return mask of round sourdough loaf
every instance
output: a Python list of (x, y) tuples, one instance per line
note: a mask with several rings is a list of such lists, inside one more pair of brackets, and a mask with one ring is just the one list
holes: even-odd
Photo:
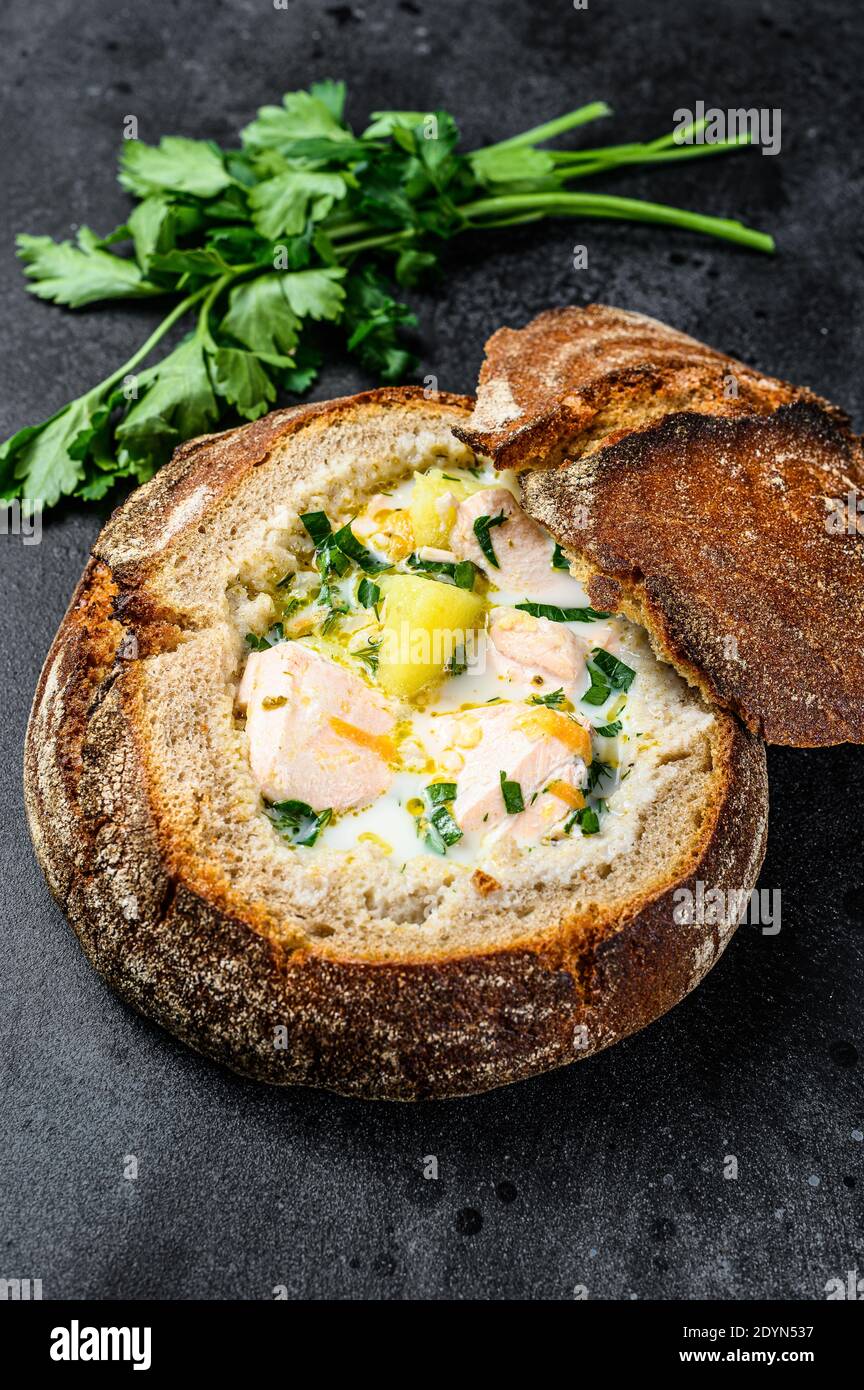
[(374, 1099), (445, 1097), (483, 1091), (587, 1056), (656, 1019), (692, 989), (719, 957), (735, 927), (740, 897), (713, 922), (675, 924), (679, 890), (703, 885), (750, 893), (765, 850), (767, 790), (763, 744), (654, 657), (640, 628), (628, 626), (626, 658), (638, 671), (639, 753), (600, 835), (571, 837), (564, 849), (503, 850), (491, 873), (424, 855), (400, 867), (372, 842), (355, 851), (297, 850), (279, 840), (253, 781), (235, 698), (245, 653), (244, 632), (270, 623), (273, 579), (310, 555), (299, 514), (317, 509), (347, 520), (362, 499), (425, 467), (472, 462), (451, 428), (469, 416), (470, 400), (403, 388), (280, 411), (242, 428), (190, 442), (112, 517), (97, 542), (40, 678), (26, 741), (25, 789), (32, 836), (49, 884), (95, 967), (126, 1001), (207, 1056), (267, 1082), (307, 1084)]

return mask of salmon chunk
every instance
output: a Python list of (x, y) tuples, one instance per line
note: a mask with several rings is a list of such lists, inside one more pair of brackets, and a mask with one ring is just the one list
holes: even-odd
[[(540, 793), (550, 780), (571, 780), (574, 786), (584, 779), (586, 762), (590, 759), (590, 734), (581, 724), (554, 710), (522, 704), (507, 704), (469, 710), (436, 718), (424, 741), (432, 755), (459, 753), (458, 764), (450, 774), (458, 790), (452, 807), (455, 820), (463, 831), (489, 831), (502, 824), (520, 822), (522, 829), (530, 830), (535, 820), (519, 821), (527, 813), (534, 793)], [(520, 786), (526, 812), (509, 813), (503, 797), (500, 773)]]
[(245, 714), (251, 769), (264, 797), (271, 801), (301, 800), (317, 811), (330, 808), (337, 812), (369, 804), (386, 790), (392, 779), (394, 718), (385, 699), (354, 674), (299, 642), (284, 642), (249, 656), (237, 696), (237, 705)]
[(488, 632), (490, 651), (495, 668), (500, 675), (535, 688), (540, 692), (549, 687), (563, 689), (568, 698), (575, 698), (576, 689), (584, 683), (586, 647), (567, 626), (542, 618), (538, 619), (521, 610), (505, 607), (500, 607), (492, 610)]
[(586, 804), (581, 789), (585, 781), (585, 766), (571, 761), (553, 770), (539, 792), (533, 793), (522, 813), (507, 816), (492, 834), (491, 840), (514, 839), (518, 844), (534, 843), (557, 827), (577, 809)]
[[(474, 493), (459, 504), (450, 538), (450, 547), (460, 559), (470, 559), (487, 573), (499, 587), (536, 590), (551, 573), (553, 543), (544, 530), (523, 511), (510, 491), (501, 487), (490, 487)], [(503, 521), (490, 526), (488, 534), (498, 567), (492, 565), (480, 544), (475, 529), (475, 522), (486, 515), (493, 523), (503, 514)]]

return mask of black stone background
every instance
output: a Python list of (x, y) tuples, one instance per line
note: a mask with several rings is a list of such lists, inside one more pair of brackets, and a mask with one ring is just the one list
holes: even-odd
[[(45, 1297), (266, 1298), (282, 1283), (293, 1298), (569, 1298), (581, 1283), (593, 1298), (823, 1297), (825, 1281), (864, 1264), (862, 1209), (861, 985), (863, 912), (861, 751), (771, 751), (772, 821), (762, 886), (783, 890), (780, 935), (744, 927), (706, 983), (667, 1018), (606, 1054), (564, 1071), (472, 1100), (404, 1107), (359, 1103), (312, 1091), (277, 1092), (239, 1079), (196, 1057), (114, 999), (85, 961), (36, 868), (23, 820), (20, 765), (26, 715), (40, 666), (101, 520), (94, 510), (71, 507), (48, 519), (40, 547), (0, 535), (4, 759), (0, 763), (4, 1116), (0, 1277), (42, 1277)], [(673, 110), (696, 103), (782, 107), (784, 148), (777, 159), (753, 153), (612, 179), (606, 187), (744, 219), (775, 232), (781, 252), (774, 260), (694, 236), (617, 223), (553, 224), (477, 238), (452, 247), (438, 292), (420, 297), (422, 367), (448, 389), (471, 391), (487, 334), (550, 305), (598, 299), (654, 314), (767, 369), (835, 397), (864, 425), (859, 323), (862, 297), (860, 90), (864, 21), (853, 0), (766, 0), (758, 4), (591, 0), (586, 12), (558, 3), (385, 0), (363, 7), (318, 0), (147, 0), (7, 0), (0, 15), (3, 86), (0, 271), (3, 434), (46, 415), (126, 358), (159, 314), (149, 308), (65, 313), (25, 295), (11, 240), (18, 230), (66, 236), (83, 220), (103, 232), (123, 218), (127, 203), (113, 176), (124, 114), (137, 114), (143, 140), (174, 132), (229, 142), (258, 106), (322, 76), (346, 76), (356, 125), (375, 107), (449, 108), (472, 145), (503, 137), (593, 98), (607, 98), (617, 113), (601, 130), (606, 140), (649, 138), (671, 127)], [(333, 362), (315, 391), (320, 398), (372, 384), (351, 366)], [(571, 269), (573, 244), (587, 244), (590, 269)], [(440, 1179), (423, 1180), (422, 1159), (437, 1155)], [(724, 1155), (738, 1157), (739, 1180), (723, 1180)], [(138, 1181), (123, 1179), (125, 1154), (138, 1156)]]

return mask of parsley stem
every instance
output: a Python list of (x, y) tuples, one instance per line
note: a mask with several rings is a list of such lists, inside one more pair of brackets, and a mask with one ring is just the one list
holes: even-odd
[(328, 230), (328, 236), (331, 241), (348, 237), (367, 231), (372, 227), (371, 223), (363, 221), (346, 222), (331, 225), (329, 220), (327, 224)]
[(198, 303), (204, 300), (199, 314), (198, 329), (207, 345), (215, 350), (216, 346), (209, 331), (209, 311), (219, 294), (229, 285), (250, 272), (260, 270), (259, 266), (250, 264), (236, 268), (229, 274), (225, 274), (214, 282), (209, 282), (176, 304), (147, 339), (121, 367), (86, 394), (95, 396), (108, 389), (142, 362), (172, 326)]
[(568, 215), (649, 222), (675, 226), (711, 235), (769, 253), (776, 249), (770, 236), (747, 227), (737, 221), (700, 214), (671, 206), (617, 196), (573, 193), (563, 190), (487, 198), (461, 205), (460, 212), (475, 226), (495, 226), (499, 214), (530, 212), (542, 209), (546, 215)]
[(169, 329), (193, 307), (207, 292), (209, 286), (204, 286), (179, 302), (163, 319), (154, 331), (130, 358), (119, 368), (90, 391), (87, 395), (95, 395), (109, 389), (144, 360)]
[[(563, 188), (558, 191), (493, 196), (456, 206), (467, 222), (461, 231), (505, 226), (557, 216), (575, 216), (635, 221), (674, 226), (716, 237), (768, 253), (775, 251), (774, 238), (734, 220), (696, 213), (669, 205), (611, 195), (575, 193)], [(368, 249), (389, 247), (409, 239), (416, 235), (411, 228), (368, 237), (339, 247), (337, 253), (340, 259)]]
[(412, 238), (415, 234), (413, 227), (399, 231), (386, 232), (379, 235), (366, 238), (338, 248), (336, 253), (340, 258), (349, 256), (358, 252), (381, 246), (388, 246), (394, 243)]
[[(205, 309), (209, 311), (218, 294), (231, 282), (259, 267), (252, 265), (237, 268), (233, 273), (222, 276), (218, 281), (208, 283), (178, 302), (162, 320), (153, 332), (128, 360), (102, 381), (85, 393), (88, 398), (96, 399), (137, 367), (150, 353), (170, 329), (197, 304), (205, 300), (199, 318), (199, 331)], [(209, 328), (205, 326), (204, 331), (208, 345), (212, 344)]]
[(517, 135), (470, 152), (469, 156), (541, 143), (569, 130), (597, 119), (612, 114), (612, 110), (605, 102), (595, 101)]
[(221, 292), (237, 277), (237, 272), (224, 275), (206, 287), (207, 291), (203, 299), (199, 312), (197, 330), (197, 334), (208, 351), (214, 353), (218, 350), (209, 328), (209, 315), (213, 305)]
[(559, 172), (557, 176), (563, 180), (579, 178), (633, 164), (654, 164), (721, 154), (750, 143), (748, 139), (743, 138), (738, 140), (698, 145), (684, 145), (671, 147), (646, 145), (581, 151), (549, 152)]

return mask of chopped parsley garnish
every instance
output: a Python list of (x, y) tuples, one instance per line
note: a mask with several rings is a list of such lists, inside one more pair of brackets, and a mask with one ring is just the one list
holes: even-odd
[(508, 518), (503, 510), (495, 518), (487, 515), (476, 518), (473, 525), (475, 535), (481, 550), (488, 562), (495, 568), (500, 568), (494, 549), (490, 533), (490, 529), (504, 524)]
[(588, 771), (588, 787), (589, 791), (593, 791), (600, 781), (608, 777), (614, 777), (614, 769), (609, 765), (596, 758), (591, 761)]
[(458, 562), (431, 560), (420, 557), (415, 552), (407, 557), (406, 563), (409, 568), (415, 571), (443, 576), (452, 580), (458, 587), (469, 591), (473, 590), (477, 570), (475, 565), (469, 560)]
[(322, 637), (328, 635), (336, 625), (339, 620), (348, 610), (347, 605), (341, 606), (334, 605), (330, 609), (327, 615), (323, 621), (320, 629)]
[(611, 613), (595, 610), (590, 607), (581, 607), (567, 608), (530, 601), (526, 601), (515, 605), (516, 610), (524, 611), (537, 618), (544, 618), (556, 622), (593, 622), (611, 617)]
[(253, 651), (264, 651), (284, 640), (283, 623), (276, 623), (265, 635), (259, 636), (253, 632), (248, 632), (245, 637), (245, 641)]
[(332, 809), (326, 809), (317, 814), (308, 804), (294, 799), (265, 805), (266, 813), (280, 835), (292, 844), (310, 846), (314, 844), (323, 828), (328, 824), (332, 817)]
[(464, 674), (468, 668), (468, 663), (465, 655), (464, 648), (459, 647), (451, 657), (446, 668), (449, 675), (456, 676)]
[(375, 574), (393, 567), (389, 559), (380, 559), (374, 556), (354, 535), (349, 522), (333, 535), (333, 542), (340, 552), (355, 563), (365, 574)]
[(415, 552), (409, 555), (406, 560), (407, 568), (425, 573), (441, 574), (454, 579), (456, 566), (455, 562), (431, 560), (420, 557)]
[(349, 566), (349, 561), (336, 544), (330, 522), (325, 513), (320, 511), (300, 515), (300, 520), (313, 542), (315, 549), (315, 563), (322, 580), (322, 601), (329, 602), (329, 582), (334, 573), (339, 577), (345, 574)]
[(325, 585), (334, 573), (339, 576), (344, 576), (351, 561), (367, 574), (374, 574), (392, 567), (389, 560), (379, 560), (356, 539), (349, 523), (334, 533), (330, 521), (323, 511), (301, 514), (300, 520), (315, 545), (315, 561)]
[(430, 805), (435, 806), (454, 800), (457, 793), (457, 783), (439, 782), (428, 785), (426, 789), (426, 795)]
[(316, 549), (325, 543), (332, 535), (331, 523), (323, 511), (300, 514), (300, 520), (315, 545)]
[(635, 678), (636, 672), (607, 651), (601, 648), (597, 648), (592, 651), (591, 658), (593, 663), (606, 677), (611, 688), (617, 691), (627, 691)]
[(457, 563), (455, 567), (454, 578), (456, 586), (467, 591), (473, 591), (475, 578), (477, 572), (476, 567), (472, 561), (468, 560), (464, 560)]
[(565, 698), (563, 688), (560, 688), (546, 695), (532, 695), (530, 698), (530, 703), (554, 708), (562, 706), (565, 702)]
[(378, 669), (379, 659), (379, 652), (380, 642), (376, 643), (371, 641), (364, 646), (350, 653), (365, 665), (372, 674), (376, 674)]
[(609, 738), (615, 737), (621, 731), (622, 725), (620, 719), (604, 726), (595, 728), (594, 732), (598, 737)]
[(581, 697), (582, 702), (594, 706), (600, 706), (606, 703), (612, 693), (612, 688), (604, 674), (598, 670), (589, 662), (587, 668), (591, 683), (590, 687)]
[(361, 580), (358, 587), (358, 600), (361, 606), (368, 608), (376, 608), (381, 598), (381, 590), (379, 586), (371, 580), (365, 576)]
[(560, 546), (556, 541), (554, 548), (551, 563), (553, 569), (569, 572), (570, 568), (569, 564)]
[(429, 818), (426, 825), (425, 844), (434, 852), (440, 854), (446, 854), (447, 848), (462, 838), (462, 832), (448, 808), (442, 805), (437, 808)]
[(591, 683), (589, 689), (581, 698), (584, 703), (596, 706), (603, 705), (614, 691), (627, 691), (635, 678), (636, 672), (602, 648), (595, 648), (592, 652), (587, 668)]
[(521, 785), (517, 782), (508, 780), (506, 772), (500, 771), (500, 778), (502, 797), (508, 814), (517, 814), (525, 810)]
[(583, 835), (592, 835), (599, 832), (599, 816), (597, 810), (591, 807), (587, 806), (575, 811), (565, 824), (565, 833), (571, 833), (573, 826), (578, 824)]
[(433, 783), (426, 787), (425, 796), (427, 803), (432, 809), (425, 823), (424, 843), (435, 853), (445, 855), (448, 848), (462, 838), (462, 833), (447, 804), (456, 797), (457, 787), (455, 783)]

